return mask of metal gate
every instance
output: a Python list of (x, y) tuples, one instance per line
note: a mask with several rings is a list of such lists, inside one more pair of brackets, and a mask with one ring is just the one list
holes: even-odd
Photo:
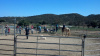
[[(36, 40), (38, 41), (32, 42), (22, 41), (18, 41), (17, 38), (18, 36), (22, 37), (20, 36), (26, 36), (24, 35), (17, 35), (14, 41), (15, 41), (15, 43), (14, 48), (15, 46), (14, 52), (14, 56), (16, 56), (18, 54), (31, 55), (37, 55), (35, 56), (39, 55), (50, 56), (67, 56), (65, 55), (61, 55), (60, 52), (63, 51), (77, 52), (80, 52), (81, 54), (81, 56), (84, 56), (84, 40), (86, 39), (83, 39), (87, 36), (82, 37), (84, 38), (76, 37), (69, 37), (55, 36), (43, 36), (33, 35), (29, 35), (30, 38), (30, 36), (33, 37), (38, 38)], [(66, 39), (67, 38), (78, 39), (82, 40), (82, 43), (80, 44), (69, 44), (61, 43), (61, 39), (63, 38)], [(59, 40), (59, 42), (57, 43), (52, 43), (42, 42), (38, 42), (39, 40), (39, 36), (41, 39), (41, 37), (54, 38), (58, 38)], [(63, 50), (61, 49), (61, 45), (66, 45), (77, 46), (81, 46), (83, 48), (80, 50)], [(47, 44), (54, 45), (58, 45), (59, 48), (57, 49), (45, 49), (41, 48), (43, 49), (39, 48), (38, 47), (39, 44)], [(17, 44), (20, 43), (24, 43), (22, 44), (29, 43), (36, 43), (36, 48), (30, 48), (18, 47)], [(38, 54), (38, 50), (45, 50), (58, 51), (60, 53), (56, 55), (50, 54)], [(32, 49), (36, 50), (36, 53), (21, 53), (17, 52), (17, 49)]]
[[(92, 55), (90, 54), (84, 56), (100, 56), (100, 47), (99, 49), (100, 43), (86, 43), (85, 46), (85, 52), (91, 52), (89, 53), (95, 52), (99, 52), (95, 54), (93, 53)], [(84, 39), (87, 40), (85, 42), (89, 40), (100, 40), (100, 38), (88, 38)], [(89, 46), (90, 47), (94, 46), (96, 47), (88, 50), (87, 51), (86, 47)], [(92, 51), (92, 49), (93, 49), (93, 50)], [(85, 53), (84, 52), (84, 54), (85, 54)]]

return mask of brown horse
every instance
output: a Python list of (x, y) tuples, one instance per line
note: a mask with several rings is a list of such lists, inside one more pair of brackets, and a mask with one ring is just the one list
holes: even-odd
[(65, 37), (66, 35), (69, 36), (70, 34), (70, 29), (67, 27), (63, 28), (65, 29), (62, 28), (62, 37), (64, 32), (65, 32)]

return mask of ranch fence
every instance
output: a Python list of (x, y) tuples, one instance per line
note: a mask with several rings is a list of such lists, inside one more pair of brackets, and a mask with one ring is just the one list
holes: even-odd
[[(85, 52), (100, 51), (100, 49), (92, 50), (85, 50), (86, 45), (87, 46), (89, 46), (93, 45), (91, 46), (96, 45), (100, 45), (100, 43), (91, 43), (87, 44), (87, 42), (85, 45), (85, 41), (88, 40), (96, 40), (100, 39), (100, 38), (86, 38), (86, 36), (85, 34), (82, 38), (78, 37), (69, 37), (55, 36), (43, 36), (33, 35), (35, 36), (29, 35), (30, 36), (38, 38), (37, 39), (37, 41), (35, 42), (29, 42), (21, 41), (17, 41), (17, 37), (20, 36), (26, 36), (24, 35), (17, 35), (16, 38), (15, 42), (14, 40), (15, 44), (20, 43), (36, 43), (36, 48), (27, 48), (17, 47), (17, 45), (14, 45), (15, 49), (14, 48), (15, 52), (14, 50), (15, 54), (14, 55), (16, 56), (16, 54), (20, 54), (33, 55), (37, 55), (35, 56), (40, 55), (44, 55), (53, 56), (53, 55), (47, 54), (38, 54), (38, 50), (47, 50), (58, 51), (59, 53), (59, 55), (55, 55), (56, 56), (64, 56), (66, 55), (61, 55), (60, 52), (63, 51), (77, 52), (80, 52), (81, 54), (81, 56), (100, 56), (100, 54), (89, 55), (85, 55)], [(67, 38), (78, 39), (82, 40), (82, 44), (69, 44), (61, 43), (60, 39), (61, 41), (61, 38)], [(52, 43), (42, 42), (38, 42), (39, 37), (45, 37), (49, 38), (47, 37), (54, 38), (59, 38), (59, 43)], [(55, 44), (59, 46), (59, 49), (42, 49), (38, 48), (39, 43), (40, 44)], [(80, 46), (83, 48), (79, 51), (80, 50), (61, 50), (60, 47), (61, 49), (61, 45), (67, 45), (76, 46)], [(17, 53), (16, 50), (18, 49), (35, 49), (36, 51), (36, 53)]]
[[(52, 50), (52, 51), (58, 51), (59, 52), (59, 55), (55, 55), (55, 56), (63, 56), (63, 55), (60, 55), (60, 53), (61, 51), (80, 52), (81, 53), (81, 56), (84, 56), (84, 41), (85, 39), (84, 39), (86, 36), (84, 36), (83, 38), (80, 38), (80, 37), (62, 37), (62, 36), (32, 36), (32, 35), (29, 35), (29, 36), (36, 37), (37, 38), (37, 41), (36, 42), (25, 42), (25, 41), (17, 41), (17, 38), (18, 36), (25, 36), (25, 35), (17, 35), (14, 42), (15, 42), (15, 45), (14, 45), (15, 48), (14, 48), (14, 56), (16, 56), (16, 54), (36, 55), (37, 56), (37, 55), (48, 55), (48, 56), (54, 56), (49, 54), (38, 54), (38, 50)], [(64, 44), (64, 43), (60, 43), (60, 40), (61, 38), (73, 38), (73, 39), (79, 39), (82, 40), (82, 44)], [(51, 37), (51, 38), (59, 38), (59, 43), (47, 43), (47, 42), (38, 42), (38, 39), (39, 37)], [(38, 46), (39, 44), (55, 44), (59, 46), (59, 49), (40, 49), (40, 48), (38, 48)], [(73, 46), (82, 46), (82, 49), (80, 51), (79, 50), (61, 50), (60, 48), (61, 48), (61, 45), (73, 45)], [(36, 43), (36, 48), (23, 48), (23, 47), (17, 47), (17, 43)], [(35, 49), (36, 50), (36, 53), (17, 53), (17, 51), (16, 51), (17, 49)], [(65, 56), (65, 55), (64, 55)]]
[[(90, 46), (95, 46), (95, 47), (98, 47), (96, 45), (100, 45), (100, 43), (87, 43), (85, 44), (85, 47), (89, 46), (90, 47)], [(91, 48), (96, 50), (85, 50), (85, 52), (96, 52), (96, 51), (100, 51), (100, 48), (99, 49), (96, 48), (96, 49), (95, 48)], [(85, 40), (100, 40), (100, 38), (86, 38)], [(93, 54), (93, 55), (85, 55), (85, 56), (100, 56), (100, 52), (98, 54)], [(84, 43), (86, 42), (84, 41)], [(98, 46), (99, 47), (99, 46)]]

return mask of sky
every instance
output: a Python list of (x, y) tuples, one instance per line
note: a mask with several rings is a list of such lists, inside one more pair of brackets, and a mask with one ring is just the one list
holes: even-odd
[(0, 17), (8, 17), (8, 16), (10, 17), (15, 16), (13, 17), (17, 17), (32, 16), (44, 14), (58, 14), (56, 15), (65, 14), (76, 13), (80, 14), (84, 16), (87, 16), (91, 14), (100, 14), (100, 0), (0, 0)]

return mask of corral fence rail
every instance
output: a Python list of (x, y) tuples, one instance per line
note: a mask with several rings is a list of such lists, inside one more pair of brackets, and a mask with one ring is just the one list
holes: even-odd
[[(85, 47), (87, 46), (91, 46), (100, 45), (100, 43), (91, 43), (87, 44), (86, 42)], [(97, 49), (93, 50), (85, 50), (85, 52), (89, 52), (100, 51), (100, 49)], [(100, 38), (87, 38), (84, 40), (100, 40)], [(87, 56), (100, 56), (100, 54), (94, 54), (92, 55), (84, 55)], [(84, 43), (85, 43), (85, 42), (84, 41)]]
[[(61, 55), (60, 52), (63, 51), (77, 52), (80, 52), (81, 54), (81, 56), (84, 56), (84, 43), (86, 36), (82, 37), (70, 37), (56, 36), (42, 36), (34, 35), (30, 35), (28, 36), (35, 37), (37, 38), (37, 41), (35, 42), (29, 42), (21, 41), (17, 41), (17, 37), (20, 36), (27, 36), (25, 35), (18, 35), (15, 37), (14, 44), (15, 42), (14, 47), (14, 56), (16, 56), (16, 54), (20, 54), (31, 55), (37, 55), (35, 56), (40, 55), (45, 55), (52, 56), (54, 55), (46, 54), (38, 54), (38, 50), (47, 50), (58, 51), (59, 53), (60, 54), (54, 56), (64, 56), (66, 55)], [(61, 43), (61, 39), (60, 41), (61, 38), (69, 38), (78, 39), (82, 40), (82, 44), (69, 44)], [(49, 37), (52, 38), (50, 37), (55, 38), (59, 38), (59, 43), (52, 43), (42, 42), (38, 42), (38, 38), (40, 37), (47, 37), (47, 38)], [(62, 47), (59, 45), (70, 45), (77, 46), (81, 46), (83, 48), (80, 50), (61, 50), (60, 48)], [(54, 46), (54, 44), (59, 46), (59, 49), (45, 49), (38, 48), (38, 44), (53, 44)], [(21, 47), (17, 47), (17, 43), (36, 43), (36, 48), (27, 48)], [(17, 53), (17, 49), (32, 49), (36, 50), (36, 53)]]

